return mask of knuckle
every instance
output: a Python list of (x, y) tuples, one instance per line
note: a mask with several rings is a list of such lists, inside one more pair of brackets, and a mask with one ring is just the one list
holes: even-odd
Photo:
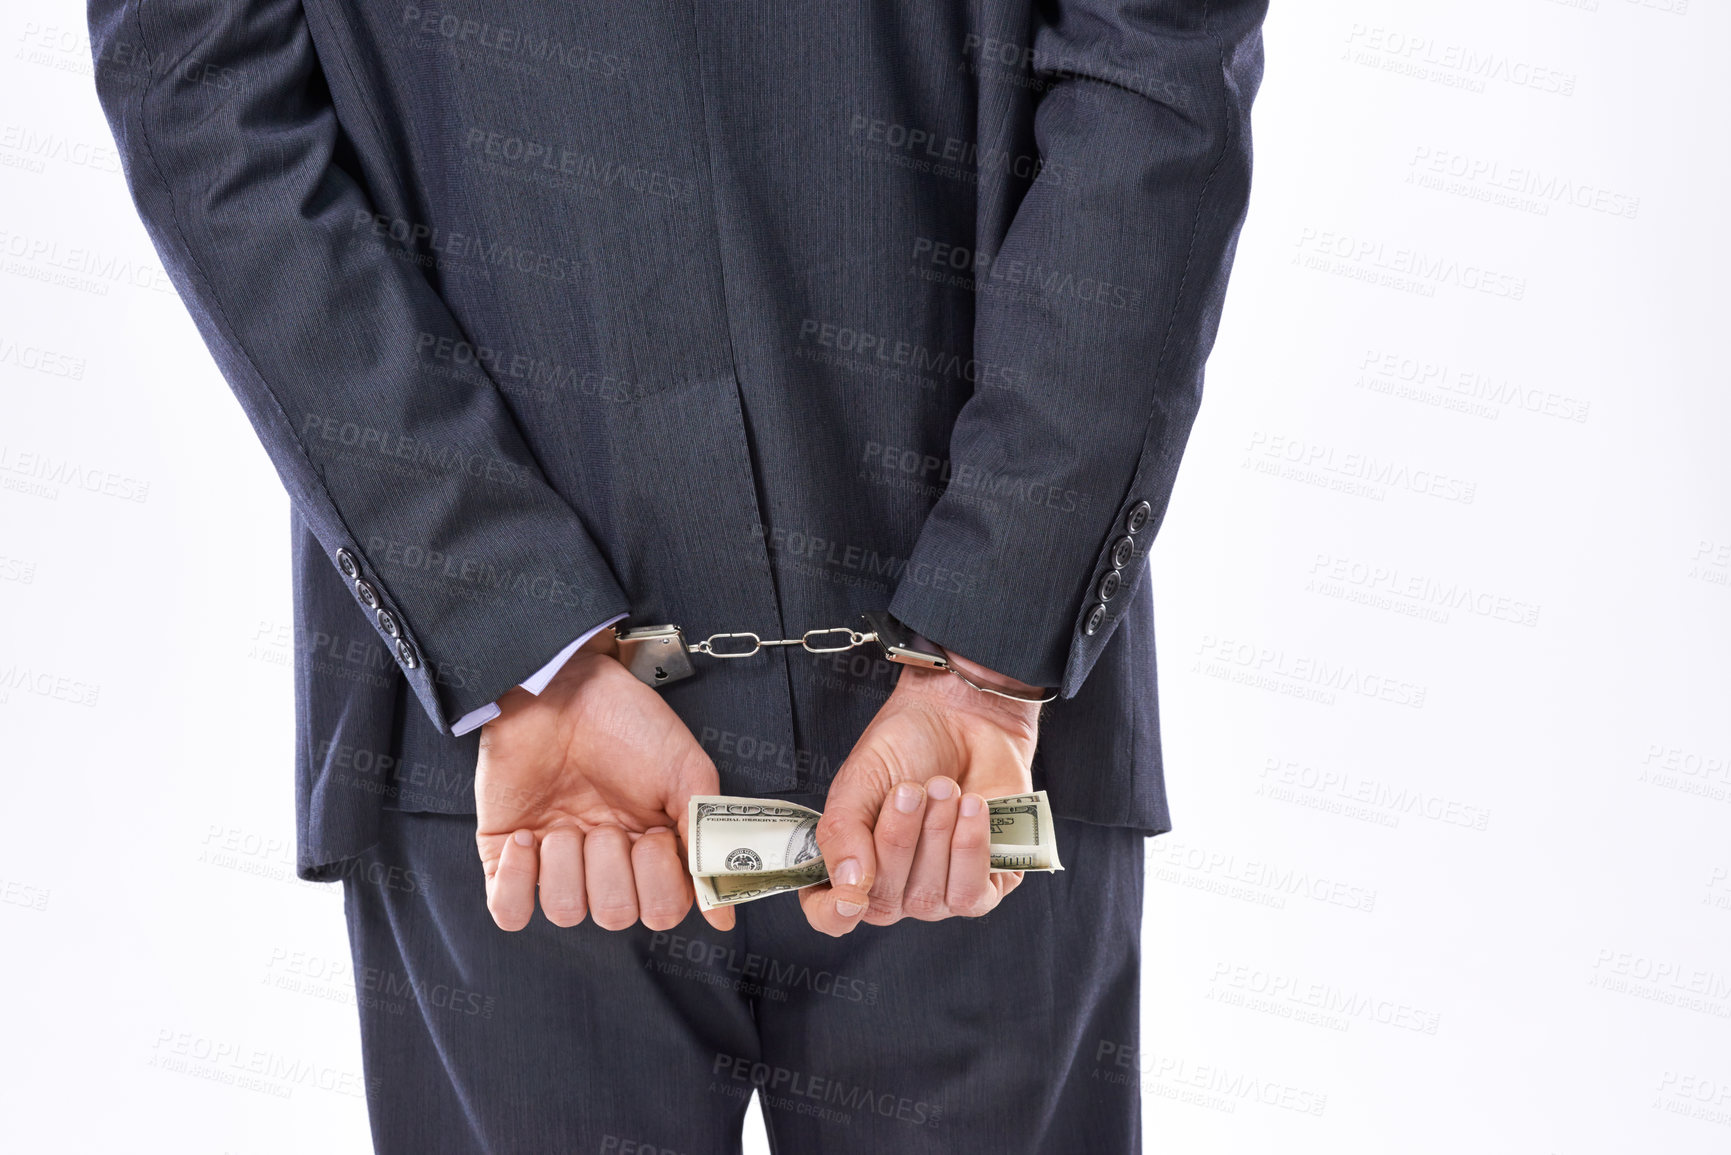
[(650, 835), (646, 834), (633, 845), (630, 852), (630, 858), (634, 871), (642, 871), (646, 864), (653, 863), (655, 858), (668, 852), (669, 848), (661, 835)]
[(967, 909), (981, 897), (981, 887), (969, 883), (965, 884), (952, 883), (947, 892), (946, 897), (947, 904), (953, 911), (959, 911)]
[(542, 839), (541, 848), (544, 854), (550, 847), (560, 847), (580, 850), (582, 843), (582, 834), (576, 827), (562, 826), (549, 831)]
[(947, 844), (952, 835), (953, 828), (955, 824), (953, 814), (940, 810), (936, 812), (929, 812), (922, 826), (922, 833), (925, 838), (943, 842)]
[(824, 814), (818, 821), (815, 832), (819, 843), (825, 843), (841, 840), (848, 832), (850, 825), (846, 820), (832, 812)]
[(946, 906), (944, 896), (934, 891), (921, 889), (907, 891), (902, 900), (902, 910), (914, 918), (925, 919), (942, 916)]
[(919, 829), (917, 825), (892, 821), (880, 823), (874, 836), (879, 846), (887, 850), (910, 852), (917, 846), (919, 839)]
[(958, 825), (952, 837), (952, 847), (958, 850), (975, 851), (985, 850), (989, 845), (989, 828), (974, 822), (966, 822)]
[(903, 905), (898, 895), (874, 895), (869, 898), (867, 905), (867, 911), (864, 917), (867, 922), (881, 923), (882, 920), (894, 921), (899, 918)]

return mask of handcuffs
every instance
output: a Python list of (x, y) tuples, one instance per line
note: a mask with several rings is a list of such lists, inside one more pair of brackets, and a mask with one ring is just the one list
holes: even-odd
[(719, 659), (749, 658), (765, 648), (796, 645), (813, 654), (841, 653), (874, 642), (888, 662), (937, 670), (947, 670), (976, 690), (1017, 701), (1039, 703), (1056, 700), (1057, 690), (1035, 698), (978, 684), (956, 667), (936, 644), (893, 618), (887, 611), (867, 611), (861, 616), (867, 630), (838, 627), (808, 630), (798, 638), (764, 639), (752, 632), (717, 633), (693, 644), (687, 643), (679, 626), (670, 624), (642, 626), (616, 632), (620, 661), (641, 681), (657, 689), (694, 675), (697, 671), (690, 655), (696, 654)]

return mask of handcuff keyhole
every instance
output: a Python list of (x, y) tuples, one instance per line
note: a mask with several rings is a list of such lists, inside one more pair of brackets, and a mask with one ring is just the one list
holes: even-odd
[(655, 680), (664, 680), (669, 676), (663, 667), (657, 666), (654, 671)]

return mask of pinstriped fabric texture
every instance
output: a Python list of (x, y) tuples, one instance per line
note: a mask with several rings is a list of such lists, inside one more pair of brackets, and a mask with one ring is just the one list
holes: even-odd
[[(98, 89), (145, 226), (293, 500), (300, 870), (327, 878), (376, 841), (385, 810), (469, 812), (476, 737), (452, 738), (450, 723), (511, 687), (606, 617), (787, 636), (883, 607), (945, 646), (1016, 678), (1061, 689), (1045, 720), (1035, 774), (1062, 816), (1154, 833), (1169, 828), (1158, 734), (1152, 609), (1143, 577), (1197, 405), (1250, 185), (1249, 108), (1260, 80), (1262, 0), (1005, 0), (1001, 3), (710, 2), (357, 4), (332, 0), (91, 0)], [(727, 793), (819, 793), (892, 685), (896, 668), (867, 658), (780, 651), (706, 670), (665, 693), (720, 766)]]

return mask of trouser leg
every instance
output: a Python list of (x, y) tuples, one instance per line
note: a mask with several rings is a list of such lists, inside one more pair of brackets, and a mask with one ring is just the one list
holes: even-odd
[(740, 909), (746, 936), (766, 985), (759, 1002), (760, 1058), (750, 1077), (763, 1083), (765, 1117), (777, 1155), (876, 1155), (882, 1153), (1121, 1155), (1140, 1151), (1140, 1094), (1134, 1066), (1118, 1061), (1138, 1048), (1138, 992), (1145, 838), (1133, 831), (1057, 820), (1064, 873), (1030, 876), (996, 910), (982, 919), (860, 927), (838, 941), (811, 932), (796, 902), (778, 898)]
[[(639, 925), (625, 932), (605, 932), (588, 920), (574, 928), (556, 928), (538, 912), (524, 931), (504, 933), (491, 922), (474, 845), (474, 816), (387, 812), (380, 844), (345, 871), (345, 901), (355, 967), (369, 1110), (376, 1150), (387, 1155), (439, 1152), (721, 1155), (739, 1152), (745, 1099), (708, 1090), (718, 1052), (756, 1057), (757, 1040), (749, 997), (725, 985), (690, 980), (661, 938)], [(701, 924), (695, 910), (680, 931)]]

